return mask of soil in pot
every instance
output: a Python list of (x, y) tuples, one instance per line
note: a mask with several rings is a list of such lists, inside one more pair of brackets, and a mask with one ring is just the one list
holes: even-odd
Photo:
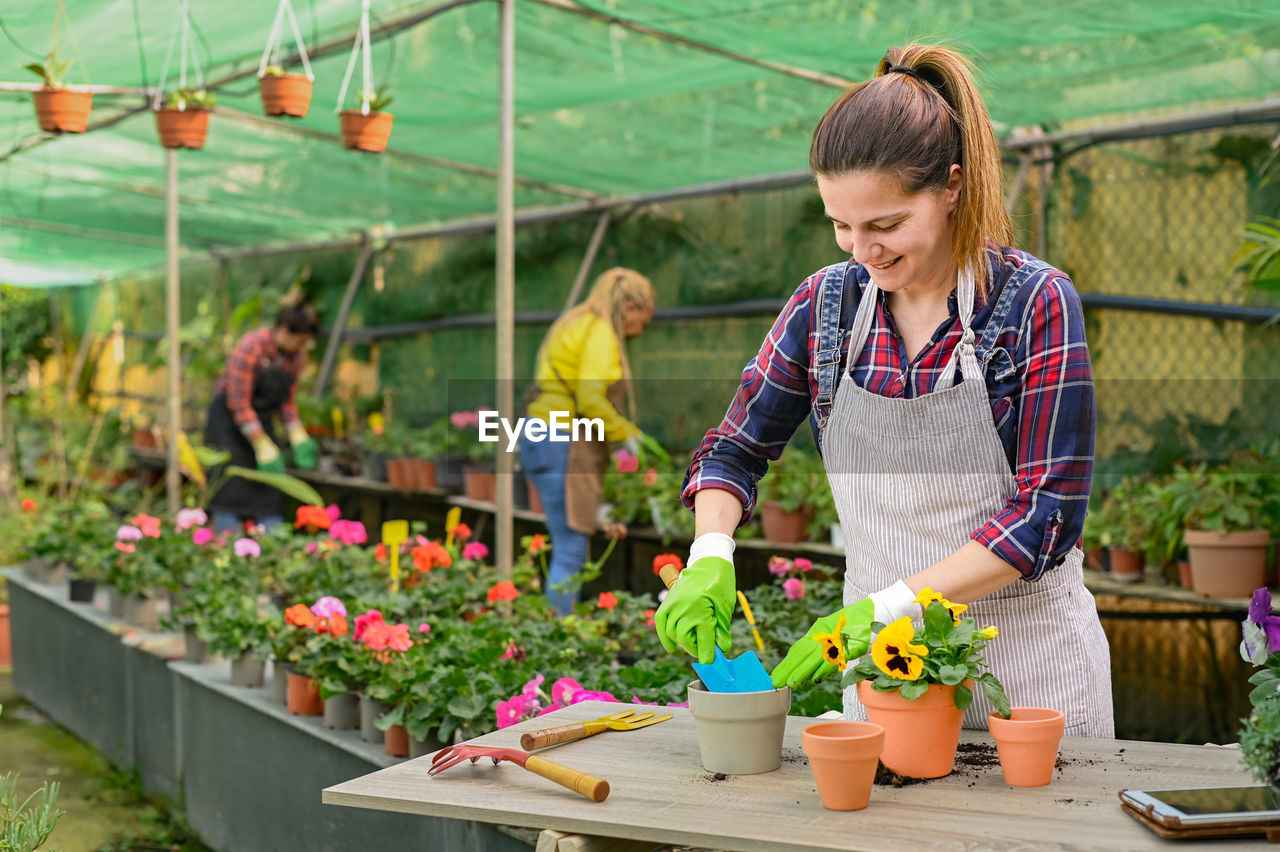
[(707, 691), (700, 680), (694, 680), (687, 688), (690, 713), (694, 717), (703, 767), (710, 772), (731, 775), (756, 774), (777, 770), (781, 764), (782, 744), (787, 714), (791, 705), (790, 688), (748, 693), (717, 693)]

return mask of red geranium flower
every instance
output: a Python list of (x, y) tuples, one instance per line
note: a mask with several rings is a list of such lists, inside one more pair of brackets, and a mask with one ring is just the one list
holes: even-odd
[(454, 527), (453, 534), (454, 539), (459, 542), (466, 542), (472, 537), (472, 531), (470, 527), (463, 523), (459, 523)]
[(544, 536), (540, 533), (534, 535), (531, 540), (529, 546), (529, 550), (530, 554), (535, 555), (539, 554), (549, 547)]
[(677, 555), (672, 553), (657, 555), (653, 561), (653, 571), (655, 575), (659, 575), (662, 568), (668, 564), (674, 565), (677, 571), (682, 571), (685, 567), (681, 558)]
[(38, 506), (34, 500), (30, 498), (26, 498), (21, 501), (20, 506), (21, 510), (25, 512), (33, 512), (37, 510)]
[(295, 529), (306, 529), (310, 532), (321, 530), (328, 530), (332, 524), (333, 520), (327, 511), (321, 507), (307, 505), (298, 507), (295, 518)]
[(488, 590), (487, 597), (490, 604), (500, 601), (513, 601), (519, 594), (513, 582), (509, 580), (504, 580), (496, 583)]
[(598, 598), (597, 604), (599, 608), (603, 608), (610, 611), (619, 604), (617, 598), (612, 592), (606, 591), (601, 593)]

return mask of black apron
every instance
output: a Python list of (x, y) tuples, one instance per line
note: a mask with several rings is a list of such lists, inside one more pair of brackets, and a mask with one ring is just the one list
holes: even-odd
[[(270, 516), (284, 516), (284, 495), (274, 487), (233, 476), (210, 498), (209, 509), (232, 512), (243, 518), (259, 519)], [(253, 447), (235, 422), (224, 393), (219, 393), (212, 399), (207, 414), (204, 437), (205, 445), (230, 452), (229, 464), (256, 470), (257, 462)], [(274, 416), (288, 399), (293, 385), (293, 377), (285, 370), (260, 363), (254, 379), (251, 404), (267, 436), (279, 446), (274, 430)]]

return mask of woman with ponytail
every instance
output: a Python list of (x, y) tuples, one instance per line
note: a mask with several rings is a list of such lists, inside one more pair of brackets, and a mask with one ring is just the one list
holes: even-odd
[[(925, 588), (967, 608), (980, 625), (997, 624), (1001, 635), (983, 653), (1013, 703), (1064, 710), (1068, 735), (1113, 737), (1109, 651), (1091, 595), (1083, 586), (1080, 539), (1090, 487), (1095, 424), (1093, 383), (1080, 300), (1066, 274), (1014, 247), (1001, 186), (1001, 163), (993, 129), (967, 60), (952, 49), (914, 44), (887, 51), (870, 80), (845, 93), (821, 118), (813, 137), (809, 159), (838, 247), (850, 258), (814, 273), (797, 288), (744, 375), (722, 423), (708, 432), (687, 473), (682, 497), (696, 513), (696, 534), (688, 566), (654, 617), (662, 643), (711, 661), (714, 641), (726, 650), (735, 590), (732, 533), (755, 509), (756, 483), (806, 418), (823, 455), (846, 543), (845, 608), (818, 620), (773, 672), (773, 685), (798, 687), (835, 673), (812, 636), (834, 630), (842, 614), (850, 626), (922, 618), (919, 596)], [(965, 715), (966, 727), (984, 728), (991, 706), (980, 690)], [(845, 717), (866, 718), (852, 688), (845, 691)]]
[[(548, 597), (558, 612), (567, 616), (578, 599), (577, 575), (587, 558), (589, 535), (602, 526), (609, 527), (598, 514), (604, 476), (609, 461), (608, 442), (623, 443), (637, 454), (642, 444), (661, 455), (662, 450), (635, 426), (634, 403), (630, 391), (631, 374), (624, 341), (641, 333), (652, 318), (656, 299), (649, 279), (634, 270), (617, 267), (598, 276), (586, 300), (561, 316), (547, 333), (536, 360), (534, 397), (528, 406), (528, 417), (547, 425), (534, 431), (548, 438), (532, 441), (528, 427), (522, 433), (520, 449), (524, 471), (532, 481), (542, 501), (553, 548), (546, 584)], [(570, 435), (571, 440), (552, 440), (550, 433), (553, 422), (563, 423), (574, 418), (598, 419), (603, 422), (603, 442)]]

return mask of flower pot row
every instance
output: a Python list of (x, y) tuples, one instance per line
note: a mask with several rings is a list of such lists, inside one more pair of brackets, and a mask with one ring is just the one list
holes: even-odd
[[(322, 717), (322, 725), (332, 730), (357, 731), (363, 741), (373, 743), (382, 742), (388, 756), (413, 758), (439, 750), (444, 744), (431, 740), (419, 740), (410, 736), (403, 724), (389, 725), (385, 731), (378, 730), (377, 721), (390, 710), (389, 705), (361, 693), (342, 693), (322, 698), (318, 681), (306, 675), (298, 673), (276, 663), (276, 680), (285, 682), (285, 695), (283, 700), (290, 714)], [(279, 677), (282, 670), (285, 678)]]

